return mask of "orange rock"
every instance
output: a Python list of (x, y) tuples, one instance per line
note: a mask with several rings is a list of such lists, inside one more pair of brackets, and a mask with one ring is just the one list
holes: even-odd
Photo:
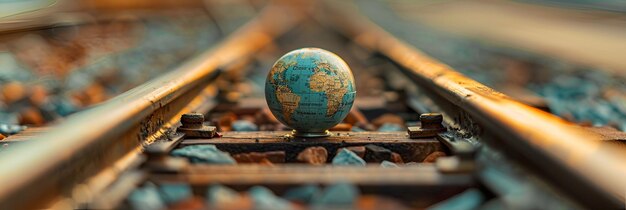
[(0, 134), (0, 140), (2, 140), (6, 138), (4, 135)]
[(27, 125), (32, 125), (39, 126), (44, 124), (45, 122), (44, 118), (38, 110), (34, 108), (30, 108), (26, 109), (20, 113), (20, 118), (19, 120), (20, 124)]
[(313, 165), (322, 165), (326, 163), (328, 157), (328, 153), (326, 149), (323, 147), (308, 147), (297, 155), (297, 160), (301, 162), (307, 163)]
[(89, 105), (89, 100), (87, 96), (84, 93), (80, 92), (74, 91), (70, 93), (70, 100), (79, 107), (84, 107), (88, 105)]
[(90, 105), (98, 103), (105, 101), (108, 97), (106, 92), (103, 86), (97, 83), (93, 83), (85, 89), (85, 94), (88, 100), (88, 105)]
[(233, 158), (239, 163), (284, 163), (285, 161), (285, 152), (283, 151), (273, 151), (269, 152), (265, 152), (261, 153), (257, 152), (244, 153), (232, 155)]
[(253, 199), (247, 194), (242, 194), (239, 199), (237, 199), (234, 201), (221, 203), (219, 204), (209, 204), (210, 209), (231, 210), (252, 209), (254, 204)]
[(340, 123), (338, 124), (328, 130), (332, 131), (350, 131), (352, 129), (352, 125), (347, 123)]
[(274, 165), (271, 161), (266, 158), (264, 158), (262, 159), (258, 162), (260, 165), (270, 166), (273, 166)]
[(403, 204), (403, 203), (396, 199), (381, 196), (363, 195), (358, 198), (358, 199), (356, 203), (356, 209), (362, 209), (366, 210), (373, 209), (371, 210), (386, 209), (411, 209)]
[(230, 131), (231, 126), (232, 128), (232, 123), (237, 120), (237, 116), (233, 113), (232, 112), (228, 112), (219, 117), (218, 122), (218, 124), (222, 131)]
[(39, 85), (36, 85), (32, 87), (30, 92), (31, 92), (29, 99), (33, 105), (38, 106), (44, 105), (48, 98), (48, 93), (47, 89), (43, 86)]
[(427, 156), (423, 161), (425, 163), (433, 163), (435, 162), (437, 158), (442, 157), (447, 155), (443, 152), (439, 151), (435, 151)]
[(269, 152), (264, 152), (265, 155), (268, 160), (274, 163), (283, 163), (285, 162), (286, 154), (284, 151), (271, 151)]
[(21, 99), (25, 96), (26, 92), (26, 88), (25, 87), (22, 83), (18, 82), (10, 82), (0, 87), (2, 94), (3, 98), (5, 102), (5, 103), (10, 104)]
[(347, 116), (344, 120), (344, 122), (352, 125), (359, 124), (360, 124), (364, 125), (369, 123), (367, 119), (364, 115), (358, 108), (354, 107), (352, 107), (352, 108)]
[(192, 198), (175, 203), (176, 204), (171, 205), (169, 209), (178, 210), (178, 209), (183, 210), (203, 209), (205, 209), (205, 203), (204, 199), (198, 197), (194, 197)]
[(397, 124), (401, 126), (404, 126), (404, 119), (403, 119), (399, 116), (392, 114), (385, 114), (373, 120), (372, 123), (377, 127), (379, 127), (386, 123), (390, 123)]
[(395, 163), (404, 163), (402, 158), (401, 155), (400, 155), (397, 153), (393, 152), (391, 156), (391, 161)]

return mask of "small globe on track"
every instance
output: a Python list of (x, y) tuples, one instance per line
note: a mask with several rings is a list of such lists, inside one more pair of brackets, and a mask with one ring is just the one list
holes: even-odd
[(271, 111), (276, 118), (285, 125), (294, 129), (294, 136), (307, 137), (320, 137), (329, 135), (328, 129), (341, 122), (350, 111), (356, 95), (354, 79), (351, 71), (346, 62), (334, 53), (318, 48), (303, 48), (289, 52), (276, 61), (269, 73), (265, 85), (265, 92), (266, 100)]

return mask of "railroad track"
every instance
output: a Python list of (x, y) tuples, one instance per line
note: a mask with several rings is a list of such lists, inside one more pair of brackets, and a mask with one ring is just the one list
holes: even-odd
[[(399, 198), (413, 208), (423, 208), (470, 189), (481, 189), (488, 196), (479, 201), (498, 200), (511, 207), (530, 208), (540, 204), (564, 206), (571, 208), (624, 208), (626, 183), (621, 177), (626, 171), (624, 152), (622, 148), (608, 146), (600, 134), (588, 131), (545, 112), (520, 103), (459, 73), (404, 43), (361, 16), (351, 3), (337, 5), (279, 1), (266, 7), (258, 16), (213, 48), (185, 63), (172, 71), (92, 108), (73, 115), (62, 122), (10, 145), (11, 149), (0, 153), (0, 209), (42, 208), (130, 208), (127, 198), (135, 188), (147, 180), (158, 184), (186, 182), (195, 188), (204, 188), (216, 182), (238, 189), (244, 189), (256, 185), (266, 186), (278, 193), (297, 185), (311, 183), (327, 185), (339, 180), (355, 183), (364, 193), (379, 194)], [(249, 66), (267, 46), (299, 46), (297, 41), (285, 39), (285, 34), (291, 36), (305, 20), (312, 20), (336, 39), (347, 40), (354, 49), (346, 50), (345, 54), (364, 53), (381, 62), (392, 64), (436, 106), (420, 105), (429, 109), (442, 111), (448, 131), (432, 138), (412, 139), (407, 132), (361, 132), (339, 131), (327, 139), (286, 138), (284, 131), (238, 132), (223, 131), (220, 138), (192, 139), (175, 132), (182, 114), (192, 112), (219, 113), (220, 103), (212, 85), (222, 75), (240, 71), (242, 66)], [(284, 162), (293, 163), (298, 151), (314, 146), (324, 147), (332, 158), (339, 147), (375, 144), (398, 152), (406, 162), (421, 162), (430, 153), (438, 151), (448, 153), (447, 157), (433, 164), (420, 164), (408, 167), (386, 168), (370, 165), (366, 167), (313, 167), (294, 164), (280, 164), (269, 167), (254, 165), (215, 165), (195, 164), (169, 155), (172, 149), (205, 144), (214, 144), (219, 149), (233, 154), (285, 150)], [(520, 196), (519, 191), (511, 190), (511, 186), (528, 186), (521, 195), (535, 194), (543, 199), (537, 204), (505, 202), (511, 196)], [(410, 100), (420, 104), (420, 98), (409, 96)], [(232, 102), (225, 107), (235, 108)]]

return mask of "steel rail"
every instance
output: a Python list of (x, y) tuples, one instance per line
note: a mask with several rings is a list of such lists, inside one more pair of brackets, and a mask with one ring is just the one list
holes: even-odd
[(395, 37), (359, 13), (356, 7), (348, 3), (338, 6), (333, 0), (323, 5), (329, 11), (322, 16), (317, 16), (320, 22), (332, 28), (362, 46), (396, 63), (406, 75), (431, 96), (445, 111), (446, 121), (452, 123), (458, 128), (468, 130), (475, 130), (476, 123), (480, 126), (479, 133), (496, 137), (493, 143), (503, 145), (507, 154), (521, 159), (539, 172), (542, 177), (547, 179), (575, 202), (587, 207), (606, 209), (624, 208), (625, 202), (626, 179), (622, 178), (626, 175), (626, 152), (621, 148), (612, 147), (601, 141), (601, 137), (582, 132), (582, 129), (553, 115), (520, 103), (494, 90), (459, 73), (448, 66), (426, 55), (415, 48)]
[[(140, 153), (143, 144), (163, 135), (165, 129), (174, 124), (183, 112), (189, 111), (190, 102), (197, 97), (222, 67), (250, 57), (258, 50), (271, 43), (274, 38), (284, 33), (299, 22), (306, 14), (303, 10), (304, 4), (285, 1), (273, 1), (260, 14), (221, 43), (187, 62), (170, 72), (94, 107), (71, 116), (61, 123), (52, 127), (49, 131), (0, 154), (0, 209), (17, 209), (50, 207), (70, 198), (97, 196), (97, 192), (93, 188), (103, 188), (109, 182)], [(64, 207), (77, 208), (76, 201), (70, 203)], [(93, 182), (94, 177), (102, 178)]]

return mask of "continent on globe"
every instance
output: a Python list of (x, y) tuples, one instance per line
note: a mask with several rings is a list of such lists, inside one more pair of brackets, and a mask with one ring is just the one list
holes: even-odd
[(310, 137), (329, 136), (328, 129), (341, 122), (348, 114), (353, 104), (356, 93), (354, 79), (351, 71), (347, 64), (339, 57), (333, 53), (319, 48), (302, 48), (290, 52), (281, 57), (273, 66), (268, 75), (265, 86), (266, 100), (271, 111), (280, 122), (294, 129), (293, 136)]

